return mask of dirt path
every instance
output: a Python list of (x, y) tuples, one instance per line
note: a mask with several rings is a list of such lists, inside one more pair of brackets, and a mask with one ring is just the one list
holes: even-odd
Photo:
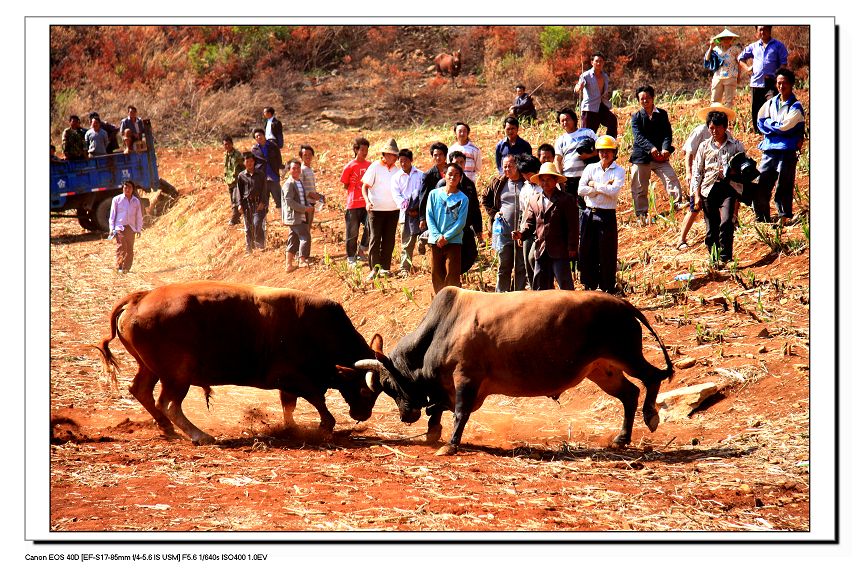
[[(195, 447), (188, 441), (165, 441), (146, 412), (125, 390), (133, 374), (133, 361), (116, 340), (111, 346), (122, 364), (121, 389), (111, 389), (99, 372), (95, 352), (85, 349), (104, 335), (112, 302), (129, 292), (172, 282), (204, 278), (298, 287), (340, 300), (362, 334), (383, 333), (388, 348), (418, 323), (430, 298), (427, 273), (385, 285), (356, 287), (337, 267), (342, 254), (342, 223), (336, 205), (320, 218), (314, 249), (323, 261), (314, 268), (286, 276), (283, 271), (284, 230), (270, 221), (270, 250), (249, 261), (241, 254), (241, 231), (223, 226), (215, 149), (164, 152), (166, 177), (185, 193), (178, 206), (145, 231), (137, 247), (133, 273), (119, 276), (111, 271), (112, 246), (95, 235), (84, 235), (73, 219), (53, 219), (51, 227), (51, 529), (58, 531), (136, 532), (143, 531), (288, 531), (317, 532), (363, 530), (467, 531), (803, 531), (809, 528), (808, 350), (803, 341), (808, 328), (808, 257), (767, 260), (752, 242), (738, 248), (763, 282), (792, 272), (802, 285), (776, 293), (767, 283), (767, 333), (762, 336), (762, 317), (725, 306), (713, 298), (742, 291), (732, 280), (704, 281), (675, 303), (655, 304), (655, 295), (633, 297), (678, 359), (695, 358), (664, 390), (711, 380), (723, 384), (723, 392), (691, 417), (664, 422), (652, 435), (637, 417), (631, 448), (619, 451), (606, 449), (621, 420), (621, 406), (588, 381), (554, 400), (493, 397), (469, 421), (460, 455), (440, 459), (423, 440), (426, 422), (403, 426), (390, 399), (382, 396), (370, 421), (354, 424), (338, 394), (326, 399), (338, 422), (333, 440), (324, 443), (315, 433), (317, 413), (301, 400), (295, 417), (303, 430), (290, 436), (282, 433), (276, 393), (251, 389), (217, 388), (209, 412), (200, 393), (193, 390), (184, 404), (190, 420), (221, 440), (215, 446)], [(320, 184), (336, 190), (336, 169), (321, 169)], [(647, 339), (647, 358), (661, 365), (659, 349)], [(755, 309), (753, 294), (735, 295), (742, 308)], [(213, 165), (189, 177), (187, 165)], [(663, 273), (670, 276), (681, 262), (674, 261)], [(188, 239), (188, 229), (202, 231), (195, 240)], [(328, 164), (341, 166), (343, 158), (335, 155)], [(442, 418), (448, 436), (451, 415)]]

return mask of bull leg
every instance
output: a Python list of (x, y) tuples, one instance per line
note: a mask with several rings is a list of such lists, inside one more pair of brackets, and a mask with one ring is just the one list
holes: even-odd
[(319, 426), (320, 431), (326, 436), (331, 436), (336, 423), (335, 419), (328, 409), (325, 403), (325, 398), (324, 394), (316, 394), (303, 397), (313, 406), (317, 409), (321, 420)]
[(659, 424), (659, 417), (656, 399), (663, 379), (667, 376), (664, 372), (652, 365), (645, 359), (640, 350), (635, 356), (631, 356), (624, 360), (625, 372), (641, 381), (645, 387), (646, 393), (642, 408), (643, 420), (651, 432), (655, 431)]
[(451, 455), (457, 452), (465, 426), (475, 406), (476, 392), (475, 387), (469, 380), (461, 380), (456, 383), (456, 400), (454, 412), (454, 420), (452, 433), (449, 443), (440, 448), (435, 454), (438, 456)]
[(642, 409), (643, 420), (651, 432), (655, 432), (658, 427), (660, 420), (656, 403), (656, 397), (658, 396), (661, 383), (661, 379), (649, 381), (642, 381), (646, 388), (646, 393)]
[(293, 415), (295, 408), (296, 408), (297, 396), (284, 390), (280, 390), (280, 396), (283, 412), (285, 428), (290, 429), (296, 426)]
[(150, 414), (164, 434), (169, 438), (179, 438), (179, 436), (170, 420), (161, 409), (156, 406), (153, 396), (154, 388), (158, 378), (154, 373), (144, 366), (140, 365), (138, 371), (129, 387), (130, 392)]
[(613, 365), (603, 364), (597, 366), (588, 374), (588, 378), (595, 382), (598, 386), (608, 394), (620, 400), (623, 406), (624, 414), (621, 432), (614, 438), (613, 443), (615, 447), (623, 447), (629, 444), (631, 440), (633, 423), (639, 396), (639, 388), (627, 379), (619, 368)]
[(435, 405), (427, 409), (427, 413), (429, 417), (427, 437), (426, 439), (427, 443), (433, 444), (439, 442), (441, 438), (442, 430), (441, 418), (443, 413), (446, 409), (440, 405)]
[(188, 384), (180, 384), (162, 381), (162, 395), (159, 399), (159, 403), (166, 405), (166, 415), (191, 439), (194, 444), (212, 444), (217, 441), (210, 435), (201, 430), (188, 420), (184, 414), (181, 407), (183, 401), (190, 387)]

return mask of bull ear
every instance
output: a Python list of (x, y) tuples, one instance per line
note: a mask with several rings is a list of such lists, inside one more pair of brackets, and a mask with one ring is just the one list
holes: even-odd
[(371, 349), (376, 353), (383, 354), (383, 339), (381, 335), (377, 333), (373, 337), (370, 344)]

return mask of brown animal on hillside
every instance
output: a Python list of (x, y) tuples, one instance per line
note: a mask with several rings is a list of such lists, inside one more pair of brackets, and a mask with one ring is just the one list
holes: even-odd
[(434, 65), (429, 70), (435, 70), (436, 75), (450, 75), (455, 85), (456, 85), (456, 78), (459, 74), (461, 69), (461, 55), (460, 50), (455, 50), (453, 54), (441, 53), (434, 58)]
[[(396, 400), (402, 422), (411, 423), (419, 419), (425, 405), (429, 417), (428, 442), (437, 442), (441, 436), (441, 414), (446, 410), (454, 411), (454, 428), (448, 445), (441, 448), (436, 454), (451, 454), (457, 451), (469, 415), (478, 409), (488, 395), (495, 394), (517, 397), (545, 396), (555, 398), (587, 377), (623, 404), (624, 414), (621, 432), (613, 439), (616, 446), (629, 445), (640, 389), (625, 377), (625, 372), (641, 381), (647, 391), (641, 411), (646, 424), (653, 433), (659, 423), (656, 402), (662, 380), (672, 376), (673, 368), (666, 349), (642, 313), (627, 301), (599, 292), (549, 291), (524, 291), (499, 294), (469, 291), (447, 286), (435, 296), (424, 319), (414, 332), (402, 338), (388, 356), (378, 353), (375, 360), (358, 362), (355, 366), (380, 372), (383, 390)], [(660, 370), (643, 358), (641, 321), (660, 343), (668, 367)]]
[[(191, 385), (203, 387), (208, 402), (212, 386), (228, 384), (280, 391), (285, 426), (292, 426), (297, 397), (302, 397), (313, 405), (320, 414), (320, 429), (330, 434), (336, 423), (325, 404), (325, 393), (328, 388), (338, 389), (349, 406), (351, 417), (359, 421), (368, 420), (379, 391), (371, 391), (372, 376), (365, 381), (366, 372), (353, 368), (358, 360), (374, 357), (374, 352), (353, 326), (340, 304), (319, 296), (294, 290), (214, 282), (193, 282), (168, 285), (148, 291), (133, 292), (116, 303), (110, 315), (110, 333), (98, 346), (104, 371), (116, 382), (117, 363), (108, 346), (116, 335), (138, 363), (138, 370), (129, 389), (168, 437), (177, 437), (173, 423), (196, 443), (213, 443), (213, 437), (194, 426), (183, 413), (181, 405)], [(161, 380), (161, 392), (156, 405), (153, 395), (155, 383)]]

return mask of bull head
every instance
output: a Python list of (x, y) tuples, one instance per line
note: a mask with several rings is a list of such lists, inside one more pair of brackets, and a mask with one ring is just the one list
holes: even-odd
[(379, 387), (375, 387), (392, 397), (397, 404), (401, 420), (407, 423), (413, 423), (421, 417), (421, 409), (428, 404), (426, 396), (422, 395), (418, 396), (405, 390), (405, 388), (414, 387), (414, 383), (410, 385), (407, 381), (399, 382), (400, 374), (388, 358), (377, 352), (377, 359), (368, 359), (357, 361), (354, 365), (356, 369), (362, 369), (378, 375), (377, 379)]

